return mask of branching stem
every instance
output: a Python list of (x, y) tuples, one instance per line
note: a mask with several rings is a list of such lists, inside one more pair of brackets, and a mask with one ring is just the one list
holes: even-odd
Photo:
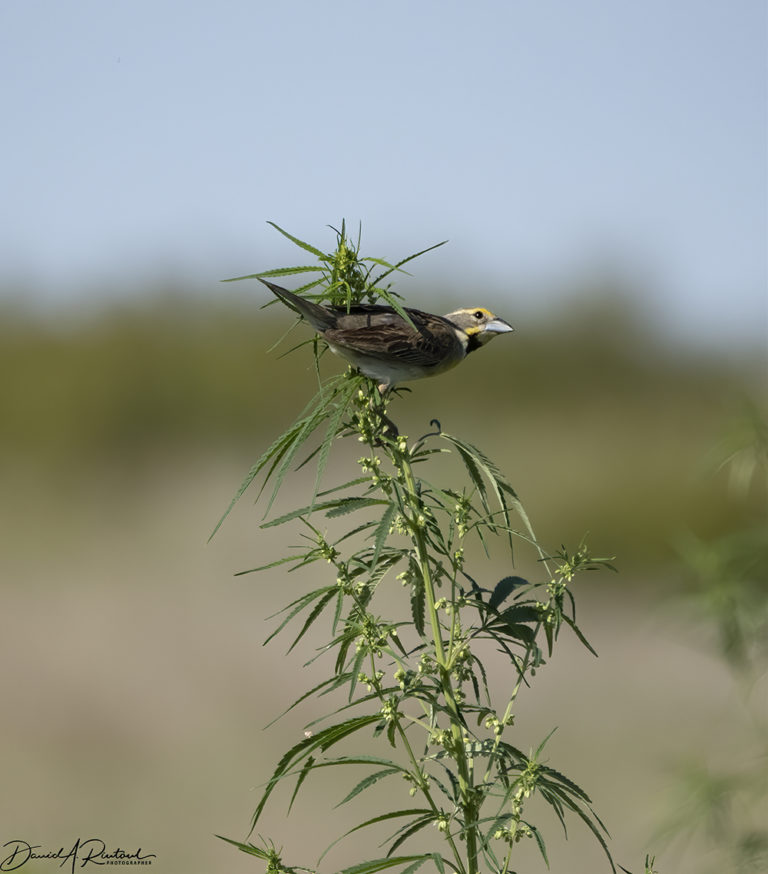
[(428, 545), (424, 530), (425, 508), (417, 490), (408, 450), (397, 447), (392, 450), (391, 456), (396, 468), (402, 473), (409, 513), (408, 524), (415, 549), (417, 562), (424, 585), (427, 610), (429, 617), (436, 660), (438, 665), (442, 691), (450, 716), (452, 743), (451, 754), (457, 764), (467, 850), (467, 874), (478, 874), (478, 856), (476, 824), (479, 812), (473, 789), (471, 767), (468, 759), (462, 730), (463, 720), (451, 679), (450, 667), (452, 653), (446, 654), (436, 602), (434, 579), (430, 567)]

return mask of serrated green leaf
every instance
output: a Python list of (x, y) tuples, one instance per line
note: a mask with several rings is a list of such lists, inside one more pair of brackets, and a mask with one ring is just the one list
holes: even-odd
[(403, 864), (412, 863), (417, 861), (424, 862), (432, 859), (432, 854), (425, 854), (423, 855), (416, 855), (377, 859), (358, 864), (341, 870), (337, 874), (374, 874), (376, 872), (392, 868)]
[(370, 476), (361, 476), (348, 481), (344, 484), (332, 487), (318, 492), (316, 497), (326, 497), (327, 495), (350, 489), (364, 483), (370, 483)]
[(540, 743), (530, 758), (537, 761), (541, 753), (546, 745), (557, 730), (557, 727), (550, 730), (550, 731)]
[(251, 833), (255, 827), (274, 788), (281, 780), (290, 775), (290, 771), (293, 766), (297, 765), (316, 750), (325, 751), (348, 736), (369, 725), (377, 723), (381, 718), (378, 714), (355, 717), (345, 722), (326, 728), (311, 736), (304, 738), (292, 747), (283, 755), (266, 785), (266, 788), (257, 806), (252, 818)]
[(359, 794), (372, 786), (385, 777), (402, 772), (402, 768), (391, 768), (379, 771), (369, 775), (358, 782), (348, 794), (336, 806), (336, 808), (346, 803)]
[(296, 266), (298, 267), (278, 268), (242, 276), (227, 278), (219, 281), (226, 283), (250, 279), (259, 279), (263, 277), (269, 277), (290, 275), (308, 272), (319, 272), (324, 269), (319, 266)]
[[(615, 874), (616, 870), (612, 857), (603, 833), (608, 834), (603, 824), (591, 808), (588, 813), (562, 790), (555, 787), (550, 786), (548, 791), (556, 795), (566, 807), (578, 816), (590, 830), (602, 848), (607, 858), (612, 870)], [(542, 793), (546, 798), (544, 789)]]
[(240, 576), (263, 571), (269, 569), (288, 563), (303, 563), (304, 557), (300, 555), (295, 556), (290, 556), (281, 558), (264, 565), (259, 566), (245, 570), (236, 572), (234, 576)]
[(324, 439), (319, 449), (314, 490), (316, 496), (318, 493), (320, 481), (325, 470), (333, 441), (339, 436), (340, 428), (350, 402), (353, 396), (358, 391), (358, 381), (350, 380), (347, 385), (345, 391), (341, 392), (341, 398), (336, 401), (336, 410), (328, 416), (328, 426)]
[(536, 841), (538, 848), (547, 867), (549, 869), (550, 866), (546, 850), (546, 846), (542, 835), (537, 827), (527, 822), (524, 824), (527, 825), (534, 837)]
[(432, 853), (432, 859), (435, 865), (438, 870), (439, 874), (445, 874), (445, 869), (443, 857), (436, 853)]
[(329, 602), (335, 598), (337, 590), (334, 585), (324, 597), (319, 600), (308, 617), (299, 633), (287, 651), (291, 652), (323, 611)]
[(591, 803), (591, 799), (584, 790), (569, 778), (560, 772), (548, 766), (542, 766), (541, 773), (553, 778), (569, 790), (574, 795), (587, 804)]
[(430, 860), (434, 861), (433, 854), (417, 861), (410, 865), (406, 868), (402, 870), (401, 874), (414, 874), (426, 861)]
[(383, 546), (389, 534), (390, 528), (398, 509), (395, 504), (389, 503), (383, 513), (374, 533), (374, 549), (371, 564), (375, 567), (377, 563)]
[(245, 853), (255, 856), (263, 860), (267, 860), (269, 857), (267, 852), (253, 844), (240, 842), (220, 835), (214, 835), (218, 838), (236, 847)]
[(299, 449), (314, 431), (328, 417), (327, 404), (337, 391), (344, 377), (335, 377), (327, 381), (304, 409), (298, 419), (279, 437), (274, 441), (251, 468), (232, 500), (215, 527), (209, 538), (211, 540), (244, 493), (258, 475), (266, 468), (266, 475), (259, 494), (260, 496), (270, 479), (275, 476), (276, 482), (266, 510), (268, 512), (278, 492), (286, 473)]
[(497, 610), (501, 603), (509, 597), (514, 591), (527, 584), (526, 580), (518, 576), (507, 576), (498, 582), (494, 588), (488, 603), (489, 608), (493, 610)]
[(306, 419), (302, 428), (298, 430), (294, 439), (285, 449), (279, 461), (279, 468), (276, 463), (270, 471), (270, 477), (277, 466), (275, 477), (276, 481), (265, 511), (265, 516), (269, 513), (283, 481), (299, 450), (312, 434), (327, 417), (327, 409), (318, 407), (312, 415)]
[(349, 690), (348, 701), (352, 701), (360, 673), (361, 668), (366, 656), (365, 649), (361, 649), (356, 652), (352, 666), (349, 672), (350, 676), (350, 686)]
[(414, 625), (419, 636), (423, 638), (425, 631), (425, 584), (423, 579), (418, 573), (412, 576), (410, 596), (411, 612)]
[(345, 833), (335, 840), (326, 848), (318, 859), (318, 864), (326, 856), (330, 849), (339, 843), (347, 836), (365, 827), (393, 818), (427, 812), (427, 809), (412, 809), (414, 810), (395, 811), (378, 816), (359, 824)]
[(399, 835), (396, 840), (392, 843), (387, 855), (394, 853), (407, 839), (431, 823), (435, 822), (436, 816), (431, 810), (427, 815), (401, 830)]
[(387, 500), (361, 497), (351, 497), (342, 499), (334, 502), (335, 506), (325, 514), (327, 518), (333, 518), (373, 506), (389, 505)]
[(328, 261), (328, 255), (311, 245), (295, 237), (272, 221), (266, 222), (288, 239), (301, 248), (315, 255), (323, 261)]
[(402, 259), (394, 265), (389, 265), (388, 268), (371, 282), (371, 286), (375, 287), (387, 276), (401, 268), (405, 264), (421, 256), (446, 244), (449, 241), (445, 240), (435, 244)]
[(299, 773), (288, 807), (289, 814), (299, 791), (307, 776), (312, 769), (315, 763), (314, 757), (309, 756), (305, 761)]
[(327, 690), (320, 693), (321, 695), (346, 682), (346, 675), (340, 675), (331, 677), (319, 683), (304, 693), (298, 698), (288, 707), (263, 727), (266, 729), (270, 727), (302, 702), (308, 698), (321, 690)]
[[(332, 759), (326, 759), (318, 763), (315, 767), (328, 767), (350, 765), (370, 764), (377, 765), (405, 770), (402, 766), (392, 760), (377, 756), (361, 755), (355, 755), (353, 756), (342, 756)], [(373, 715), (370, 717), (374, 720), (379, 717)]]
[(565, 614), (562, 618), (568, 626), (572, 629), (581, 643), (596, 657), (598, 657), (598, 653), (596, 651), (591, 645), (573, 620)]
[(347, 514), (356, 510), (371, 506), (387, 504), (386, 500), (357, 497), (343, 497), (332, 500), (313, 503), (297, 509), (264, 523), (260, 527), (265, 529), (278, 526), (294, 519), (309, 515), (313, 512), (325, 512), (328, 518)]
[(288, 615), (280, 624), (265, 640), (263, 645), (269, 643), (291, 620), (295, 616), (311, 603), (319, 598), (324, 598), (330, 593), (335, 593), (337, 587), (333, 586), (326, 586), (312, 591), (298, 598), (282, 611), (289, 610)]
[(363, 523), (362, 524), (351, 529), (336, 540), (333, 545), (335, 546), (367, 530), (377, 526), (378, 522), (374, 519)]
[(281, 457), (291, 440), (293, 440), (300, 425), (297, 421), (290, 428), (274, 441), (250, 469), (224, 513), (219, 520), (208, 539), (210, 541), (215, 535), (235, 505), (261, 471), (272, 459)]

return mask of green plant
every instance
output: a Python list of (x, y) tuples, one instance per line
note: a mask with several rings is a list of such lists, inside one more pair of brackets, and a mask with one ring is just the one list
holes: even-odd
[[(325, 346), (316, 338), (305, 341), (313, 346), (319, 385), (317, 394), (291, 427), (269, 446), (250, 471), (219, 525), (248, 487), (261, 476), (260, 497), (268, 486), (267, 515), (289, 470), (314, 462), (315, 486), (305, 505), (263, 523), (264, 528), (296, 523), (303, 541), (291, 554), (252, 570), (261, 571), (286, 566), (292, 571), (318, 564), (331, 568), (331, 579), (289, 602), (269, 640), (298, 622), (290, 648), (296, 647), (324, 615), (330, 620), (330, 636), (315, 658), (332, 659), (331, 675), (299, 698), (289, 709), (310, 697), (345, 693), (345, 698), (321, 724), (310, 724), (305, 738), (285, 752), (266, 785), (252, 819), (252, 834), (276, 786), (289, 779), (295, 782), (291, 803), (311, 773), (330, 768), (365, 767), (369, 773), (349, 788), (342, 805), (391, 777), (404, 780), (413, 801), (355, 824), (342, 838), (384, 823), (395, 827), (383, 854), (345, 869), (346, 874), (361, 874), (395, 868), (409, 873), (428, 863), (441, 873), (510, 872), (514, 849), (521, 840), (534, 840), (548, 865), (543, 829), (529, 818), (529, 801), (535, 794), (545, 801), (565, 830), (567, 817), (576, 817), (593, 833), (615, 872), (606, 841), (607, 834), (585, 791), (545, 760), (546, 737), (528, 754), (510, 740), (520, 693), (554, 649), (564, 625), (592, 652), (576, 623), (572, 580), (581, 571), (611, 566), (608, 559), (591, 556), (585, 545), (548, 554), (539, 544), (518, 495), (489, 458), (475, 446), (444, 430), (434, 418), (427, 433), (413, 441), (393, 430), (388, 408), (400, 389), (382, 396), (372, 381), (351, 370), (323, 381), (318, 368)], [(318, 259), (320, 264), (267, 271), (257, 276), (316, 273), (300, 291), (321, 288), (313, 299), (344, 305), (383, 300), (400, 310), (397, 295), (381, 283), (417, 255), (395, 264), (361, 256), (341, 225), (335, 251), (329, 255), (277, 229)], [(488, 571), (469, 570), (470, 555), (489, 556), (492, 539), (504, 543), (511, 562), (518, 547), (533, 551), (540, 580), (531, 582), (515, 574), (488, 584)], [(362, 447), (354, 474), (342, 484), (323, 489), (322, 478), (332, 446), (340, 438)], [(513, 678), (500, 703), (489, 682), (486, 662), (495, 649), (508, 664)], [(460, 461), (461, 485), (438, 483), (416, 474), (446, 456)], [(266, 862), (268, 872), (310, 870), (285, 866), (273, 844), (229, 841)], [(377, 593), (396, 579), (404, 589), (403, 608), (396, 616), (381, 616)], [(345, 755), (338, 750), (354, 735), (390, 749), (388, 754)], [(434, 849), (403, 852), (406, 844), (430, 827)]]
[(748, 742), (743, 749), (723, 748), (715, 763), (693, 760), (679, 766), (673, 801), (659, 830), (659, 839), (695, 839), (707, 849), (713, 861), (706, 871), (730, 870), (737, 874), (757, 874), (768, 869), (768, 722), (766, 718), (764, 688), (768, 658), (768, 577), (765, 570), (768, 560), (768, 424), (751, 404), (712, 454), (712, 468), (727, 475), (727, 493), (732, 514), (740, 521), (731, 532), (707, 540), (689, 534), (680, 540), (680, 551), (689, 585), (684, 600), (686, 611), (715, 632), (717, 653), (736, 682)]

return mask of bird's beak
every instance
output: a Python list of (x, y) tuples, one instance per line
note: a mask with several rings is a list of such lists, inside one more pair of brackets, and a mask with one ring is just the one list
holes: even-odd
[(513, 332), (514, 328), (509, 323), (498, 317), (486, 323), (483, 330), (486, 332), (495, 333), (502, 333)]

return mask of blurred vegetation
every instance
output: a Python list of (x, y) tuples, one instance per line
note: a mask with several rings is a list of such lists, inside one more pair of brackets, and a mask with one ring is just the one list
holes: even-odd
[[(702, 622), (714, 635), (712, 646), (734, 677), (740, 696), (732, 715), (744, 724), (749, 742), (736, 747), (726, 739), (715, 757), (689, 757), (675, 768), (678, 778), (658, 834), (672, 844), (693, 840), (710, 851), (706, 872), (732, 871), (736, 874), (756, 874), (768, 870), (768, 713), (765, 708), (768, 673), (768, 533), (764, 514), (758, 513), (733, 532), (705, 540), (688, 536), (679, 543), (686, 574), (680, 602), (689, 621)], [(763, 507), (768, 493), (768, 423), (752, 408), (736, 421), (712, 454), (712, 465), (726, 473), (732, 496), (742, 498), (754, 491)]]
[[(701, 481), (696, 467), (748, 399), (762, 396), (765, 364), (758, 349), (725, 358), (706, 350), (673, 348), (615, 289), (603, 289), (544, 316), (516, 318), (514, 303), (490, 292), (482, 300), (514, 324), (517, 333), (479, 354), (451, 374), (418, 383), (400, 399), (396, 418), (402, 433), (426, 432), (431, 417), (486, 447), (523, 497), (545, 543), (549, 531), (578, 540), (588, 531), (600, 532), (593, 548), (617, 553), (619, 565), (656, 566), (672, 556), (672, 540), (683, 526), (702, 538), (737, 530), (762, 498), (753, 494), (733, 498), (724, 475)], [(75, 476), (101, 465), (129, 484), (136, 471), (190, 455), (229, 456), (245, 471), (274, 433), (282, 431), (317, 388), (309, 347), (284, 358), (282, 354), (309, 336), (301, 326), (274, 348), (292, 324), (291, 316), (273, 307), (263, 312), (264, 294), (254, 281), (252, 299), (199, 296), (143, 292), (138, 303), (115, 303), (87, 316), (46, 318), (8, 306), (0, 314), (0, 468), (4, 474), (24, 469), (44, 479)], [(405, 302), (443, 312), (461, 295), (444, 292)], [(341, 369), (342, 363), (328, 356), (327, 371)], [(400, 280), (396, 289), (407, 297), (407, 282)]]

